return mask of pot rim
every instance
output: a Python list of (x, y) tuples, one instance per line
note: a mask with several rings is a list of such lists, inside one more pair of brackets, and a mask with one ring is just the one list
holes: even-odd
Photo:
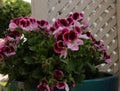
[(103, 72), (104, 73), (110, 75), (106, 77), (97, 78), (84, 80), (83, 82), (85, 83), (88, 82), (92, 82), (90, 81), (94, 82), (99, 81), (103, 81), (113, 79), (118, 78), (118, 76), (117, 75), (113, 73)]

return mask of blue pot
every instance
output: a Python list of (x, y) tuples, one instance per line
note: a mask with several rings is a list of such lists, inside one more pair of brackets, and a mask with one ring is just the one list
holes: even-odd
[(70, 91), (118, 91), (118, 76), (110, 74), (109, 75), (108, 77), (107, 77), (95, 79), (89, 80), (84, 80), (82, 85), (76, 85), (76, 87), (70, 89)]
[[(74, 88), (70, 88), (70, 91), (118, 91), (118, 76), (112, 74), (106, 73), (104, 73), (108, 76), (107, 77), (99, 78), (98, 79), (84, 80), (82, 84), (78, 85), (78, 83)], [(8, 90), (4, 90), (7, 91), (18, 91), (16, 90), (18, 86), (18, 82), (14, 81), (11, 83), (11, 86), (9, 86)], [(66, 91), (64, 90), (63, 90), (55, 88), (55, 91)], [(24, 90), (27, 91), (36, 91), (32, 89), (30, 90)], [(20, 84), (20, 88), (23, 88), (23, 84), (22, 87)], [(23, 89), (22, 91), (24, 91)]]

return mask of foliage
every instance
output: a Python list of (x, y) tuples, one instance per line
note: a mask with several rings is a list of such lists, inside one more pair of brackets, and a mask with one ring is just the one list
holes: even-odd
[(0, 39), (0, 72), (4, 74), (8, 74), (9, 76), (9, 82), (10, 82), (15, 79), (29, 83), (40, 83), (37, 88), (38, 88), (38, 91), (52, 91), (54, 87), (58, 88), (59, 89), (66, 89), (66, 91), (68, 91), (70, 87), (74, 87), (76, 83), (81, 83), (82, 80), (87, 79), (91, 79), (96, 78), (101, 76), (101, 74), (97, 68), (95, 67), (98, 65), (102, 63), (109, 63), (110, 61), (110, 57), (106, 52), (105, 46), (104, 45), (101, 41), (97, 41), (92, 35), (89, 30), (89, 27), (84, 16), (84, 14), (76, 12), (75, 13), (68, 15), (67, 18), (61, 19), (56, 19), (52, 26), (48, 21), (44, 20), (39, 20), (29, 17), (23, 17), (12, 19), (9, 25), (9, 32), (5, 37)]
[(23, 16), (30, 16), (31, 14), (31, 8), (30, 4), (21, 0), (13, 0), (15, 1), (11, 0), (6, 0), (5, 2), (4, 0), (2, 7), (0, 7), (0, 36), (5, 36), (3, 35), (7, 32), (7, 28), (9, 24), (9, 21), (13, 18)]

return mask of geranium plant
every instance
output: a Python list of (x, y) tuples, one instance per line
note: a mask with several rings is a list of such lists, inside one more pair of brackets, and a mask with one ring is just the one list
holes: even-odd
[(67, 18), (58, 19), (57, 18), (53, 24), (51, 24), (45, 20), (38, 20), (34, 18), (28, 17), (22, 17), (16, 18), (11, 20), (9, 26), (9, 33), (5, 35), (5, 37), (0, 39), (0, 73), (9, 75), (9, 81), (7, 82), (11, 82), (12, 80), (23, 81), (27, 84), (28, 83), (35, 83), (39, 84), (35, 87), (40, 91), (52, 91), (55, 89), (53, 88), (60, 89), (64, 89), (67, 91), (69, 91), (69, 88), (74, 86), (79, 83), (79, 84), (85, 79), (91, 79), (104, 76), (98, 69), (96, 66), (102, 63), (110, 63), (110, 55), (107, 54), (106, 49), (102, 41), (97, 41), (94, 36), (93, 36), (89, 30), (89, 26), (85, 18), (84, 14), (76, 12), (75, 13), (68, 15)]

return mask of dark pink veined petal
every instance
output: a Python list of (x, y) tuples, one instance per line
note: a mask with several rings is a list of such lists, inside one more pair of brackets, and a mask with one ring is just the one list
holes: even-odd
[(50, 27), (50, 31), (53, 33), (55, 30), (55, 28), (54, 27)]
[(18, 17), (20, 18), (15, 18), (12, 20), (11, 21), (11, 22), (16, 24), (18, 27), (19, 23), (19, 20), (23, 17)]
[(61, 53), (63, 50), (63, 48), (59, 48), (56, 42), (54, 45), (54, 51), (57, 53)]
[(20, 41), (21, 35), (18, 31), (11, 31), (10, 33), (6, 35), (6, 40), (10, 42), (13, 41), (17, 43)]
[(58, 21), (61, 27), (62, 26), (68, 26), (68, 21), (65, 19), (59, 19), (59, 21)]
[(57, 29), (59, 28), (59, 25), (58, 20), (56, 20), (53, 25), (54, 28)]
[(28, 19), (22, 18), (19, 20), (19, 26), (20, 28), (24, 28), (30, 26), (30, 21)]
[(49, 25), (48, 21), (44, 20), (40, 20), (40, 22), (38, 19), (37, 24), (38, 22), (38, 27), (41, 28), (47, 28)]
[(66, 44), (69, 40), (69, 32), (65, 32), (63, 35), (63, 39), (65, 42)]
[(58, 48), (65, 48), (65, 45), (63, 41), (62, 40), (58, 40), (60, 41), (57, 41), (57, 44)]
[(78, 34), (82, 34), (82, 30), (81, 27), (77, 26), (75, 26), (74, 29)]
[(64, 33), (69, 31), (69, 29), (68, 28), (64, 28), (61, 30), (61, 34), (65, 34)]
[(83, 13), (79, 13), (80, 17), (82, 17), (83, 19), (84, 15)]
[(78, 12), (74, 12), (76, 13), (73, 13), (73, 19), (75, 20), (79, 19), (80, 16)]
[(56, 31), (55, 37), (57, 41), (65, 39), (64, 38), (64, 34), (67, 32), (69, 32), (69, 29), (65, 28), (63, 28), (58, 31)]
[(69, 26), (74, 24), (74, 21), (72, 17), (68, 17), (67, 19)]
[(57, 41), (62, 40), (63, 40), (63, 36), (61, 34), (57, 34), (56, 33), (55, 38)]
[(69, 41), (73, 41), (77, 39), (77, 33), (73, 30), (72, 29), (69, 33)]

